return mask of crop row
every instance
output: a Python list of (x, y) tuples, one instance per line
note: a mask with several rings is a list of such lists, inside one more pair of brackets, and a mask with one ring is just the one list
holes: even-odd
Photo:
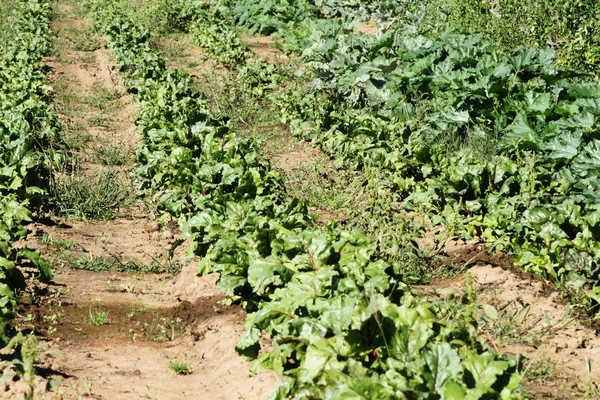
[[(400, 266), (372, 258), (374, 247), (363, 234), (331, 228), (326, 234), (314, 227), (303, 204), (296, 201), (284, 202), (278, 196), (281, 179), (258, 154), (255, 143), (237, 136), (227, 128), (220, 117), (212, 115), (197, 92), (192, 89), (190, 75), (169, 68), (149, 43), (149, 32), (131, 16), (135, 11), (124, 9), (115, 2), (99, 1), (92, 9), (97, 28), (105, 34), (109, 46), (114, 52), (127, 89), (136, 95), (140, 108), (138, 124), (144, 142), (138, 151), (139, 174), (159, 198), (162, 209), (179, 219), (185, 236), (193, 240), (189, 251), (200, 258), (200, 273), (219, 272), (218, 286), (256, 312), (248, 315), (245, 334), (237, 346), (238, 353), (249, 359), (258, 359), (253, 370), (270, 369), (282, 373), (285, 377), (271, 398), (412, 398), (416, 399), (513, 398), (519, 394), (520, 375), (514, 361), (500, 359), (477, 342), (471, 311), (465, 309), (451, 320), (451, 303), (441, 302), (432, 303), (413, 297), (401, 278)], [(260, 349), (260, 342), (264, 331), (273, 339), (273, 349)], [(198, 2), (198, 18), (202, 17), (208, 6)]]
[[(435, 37), (409, 36), (397, 30), (379, 37), (351, 34), (337, 37), (334, 43), (314, 47), (304, 54), (306, 63), (315, 68), (320, 86), (312, 95), (293, 98), (288, 116), (294, 126), (321, 144), (323, 148), (352, 164), (385, 166), (398, 194), (408, 210), (425, 207), (432, 221), (442, 222), (448, 227), (459, 225), (465, 236), (483, 238), (496, 249), (513, 252), (516, 263), (529, 272), (535, 272), (573, 294), (586, 294), (582, 299), (587, 306), (600, 297), (600, 244), (598, 159), (600, 147), (598, 117), (600, 110), (600, 85), (580, 80), (578, 72), (560, 68), (554, 61), (552, 50), (521, 48), (506, 56), (476, 35), (463, 35), (447, 32)], [(318, 98), (320, 108), (313, 107)]]
[(52, 269), (40, 256), (39, 252), (20, 246), (15, 246), (16, 242), (24, 240), (27, 235), (26, 225), (31, 221), (32, 213), (38, 211), (42, 205), (50, 177), (47, 148), (58, 141), (59, 123), (49, 104), (51, 92), (45, 74), (46, 70), (41, 58), (48, 52), (49, 32), (48, 21), (52, 11), (48, 0), (27, 0), (16, 4), (7, 17), (13, 22), (11, 40), (3, 46), (0, 55), (0, 346), (7, 345), (14, 333), (11, 323), (16, 313), (19, 294), (25, 287), (24, 275), (16, 265), (28, 264), (39, 269), (43, 280), (51, 279)]
[(446, 0), (437, 0), (428, 3), (422, 12), (428, 13), (434, 21), (442, 17), (452, 26), (466, 32), (481, 32), (488, 39), (502, 49), (510, 52), (519, 45), (543, 47), (550, 46), (556, 50), (560, 64), (598, 73), (600, 59), (600, 24), (597, 17), (600, 11), (600, 5), (595, 0), (536, 0), (525, 5), (517, 0), (504, 0), (500, 1), (488, 0), (467, 0), (459, 3)]
[[(600, 244), (600, 204), (598, 175), (600, 150), (598, 118), (600, 111), (600, 85), (584, 80), (585, 75), (558, 66), (551, 49), (520, 48), (507, 56), (477, 35), (462, 35), (448, 30), (438, 34), (425, 34), (402, 18), (391, 32), (375, 36), (333, 29), (339, 21), (313, 23), (328, 28), (319, 33), (311, 32), (310, 37), (298, 38), (307, 20), (290, 23), (278, 35), (292, 34), (286, 41), (300, 46), (305, 67), (313, 71), (312, 78), (305, 86), (289, 93), (282, 110), (296, 134), (319, 144), (341, 166), (381, 171), (381, 182), (392, 182), (391, 189), (408, 212), (415, 210), (426, 213), (434, 224), (443, 224), (450, 232), (469, 237), (480, 237), (497, 250), (509, 251), (515, 255), (515, 262), (527, 271), (539, 274), (573, 296), (578, 305), (592, 306), (600, 300)], [(261, 31), (254, 13), (240, 13), (244, 5), (261, 7), (245, 0), (231, 6), (232, 19), (253, 30)], [(211, 35), (211, 31), (203, 30), (200, 35)], [(282, 2), (279, 11), (287, 13)]]
[[(375, 20), (384, 25), (408, 19), (430, 32), (442, 32), (450, 26), (464, 33), (480, 33), (502, 50), (511, 53), (517, 46), (550, 47), (556, 50), (560, 64), (589, 71), (597, 72), (600, 58), (600, 25), (597, 19), (600, 7), (595, 0), (534, 0), (525, 5), (520, 0), (467, 0), (459, 2), (448, 0), (405, 0), (401, 1), (379, 0), (275, 0), (268, 1), (249, 0), (222, 0), (215, 2), (230, 10), (230, 15), (236, 24), (243, 26), (252, 33), (271, 34), (284, 38), (301, 25), (327, 25), (324, 18), (337, 18), (367, 20)], [(304, 30), (308, 36), (313, 35), (315, 31)]]

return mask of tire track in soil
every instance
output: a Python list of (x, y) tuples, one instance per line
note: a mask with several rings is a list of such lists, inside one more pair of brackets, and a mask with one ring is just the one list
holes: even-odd
[[(37, 237), (30, 241), (57, 267), (54, 285), (42, 286), (45, 296), (28, 299), (29, 305), (21, 309), (21, 328), (38, 331), (43, 346), (62, 355), (43, 355), (39, 363), (36, 396), (47, 399), (73, 399), (83, 397), (102, 399), (128, 399), (142, 397), (156, 399), (265, 399), (279, 381), (275, 373), (264, 373), (251, 377), (249, 371), (250, 363), (243, 362), (233, 348), (244, 332), (245, 311), (238, 306), (223, 306), (218, 302), (225, 298), (215, 287), (216, 275), (197, 277), (195, 262), (186, 261), (184, 245), (176, 252), (175, 259), (183, 268), (178, 275), (123, 272), (97, 272), (74, 269), (67, 265), (78, 259), (110, 257), (144, 266), (164, 259), (178, 231), (170, 224), (160, 224), (153, 219), (148, 206), (136, 205), (115, 220), (98, 222), (55, 220), (53, 224), (36, 223), (30, 227)], [(60, 113), (62, 122), (84, 137), (80, 156), (84, 172), (92, 174), (100, 168), (87, 157), (90, 145), (135, 146), (138, 138), (135, 134), (133, 101), (125, 93), (107, 50), (79, 51), (70, 35), (86, 29), (89, 22), (78, 17), (76, 2), (60, 2), (57, 6), (53, 30), (57, 36), (58, 57), (45, 60), (52, 71), (51, 80), (57, 88), (57, 109), (78, 110), (74, 114)], [(119, 95), (114, 112), (100, 115), (109, 122), (100, 128), (88, 125), (92, 108), (80, 103), (99, 87)], [(0, 398), (18, 398), (25, 390), (23, 381), (6, 386)], [(191, 375), (178, 375), (169, 369), (169, 361), (185, 361), (190, 365)], [(108, 324), (94, 325), (90, 320), (99, 312), (108, 312)], [(61, 379), (63, 384), (47, 393), (44, 389), (49, 379)], [(60, 90), (70, 91), (69, 101), (61, 100)], [(70, 243), (69, 249), (58, 249), (54, 243)]]

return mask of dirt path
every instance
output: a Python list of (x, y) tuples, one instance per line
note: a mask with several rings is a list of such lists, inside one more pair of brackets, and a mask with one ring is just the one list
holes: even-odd
[[(20, 328), (37, 332), (44, 347), (53, 353), (42, 355), (38, 368), (38, 394), (41, 399), (73, 399), (85, 397), (100, 399), (265, 399), (279, 381), (277, 375), (266, 373), (251, 378), (248, 364), (242, 361), (233, 348), (244, 332), (245, 313), (240, 307), (220, 305), (224, 296), (215, 289), (215, 276), (195, 277), (195, 262), (186, 259), (183, 246), (170, 261), (166, 257), (178, 232), (175, 224), (155, 221), (151, 205), (131, 198), (113, 219), (97, 222), (55, 217), (30, 227), (35, 234), (31, 241), (56, 268), (54, 283), (41, 293), (25, 299), (26, 304), (21, 310)], [(78, 15), (76, 3), (61, 2), (57, 6), (55, 20), (52, 28), (56, 35), (56, 58), (46, 60), (52, 71), (52, 80), (57, 94), (56, 107), (77, 160), (77, 172), (85, 180), (94, 181), (103, 170), (123, 172), (122, 184), (132, 195), (137, 190), (125, 175), (133, 166), (133, 154), (138, 138), (135, 133), (135, 107), (120, 83), (109, 52), (101, 47), (101, 41), (89, 33), (87, 21)], [(4, 387), (1, 398), (22, 398), (24, 381)], [(53, 379), (62, 381), (61, 385), (45, 394), (43, 388)]]

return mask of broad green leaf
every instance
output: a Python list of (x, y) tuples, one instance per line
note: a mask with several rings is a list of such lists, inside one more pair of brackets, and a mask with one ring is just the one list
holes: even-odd
[(439, 343), (429, 346), (423, 353), (433, 379), (431, 388), (433, 393), (444, 393), (446, 384), (450, 381), (453, 381), (462, 374), (461, 361), (456, 351), (447, 343)]

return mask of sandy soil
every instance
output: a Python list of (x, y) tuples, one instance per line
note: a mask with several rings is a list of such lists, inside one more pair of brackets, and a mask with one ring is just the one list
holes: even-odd
[(289, 62), (289, 57), (273, 46), (275, 43), (271, 37), (265, 36), (258, 36), (242, 35), (241, 37), (243, 42), (247, 44), (249, 48), (253, 51), (258, 58), (261, 58), (273, 63), (277, 63), (281, 62), (285, 63)]
[[(82, 396), (100, 399), (129, 399), (138, 397), (157, 399), (265, 399), (279, 380), (275, 374), (266, 373), (251, 377), (248, 371), (249, 363), (242, 362), (233, 349), (243, 332), (245, 312), (239, 307), (219, 304), (224, 297), (214, 288), (215, 276), (196, 278), (194, 264), (189, 264), (179, 279), (162, 276), (63, 270), (54, 279), (60, 288), (60, 293), (38, 310), (41, 316), (59, 316), (57, 325), (48, 323), (41, 327), (46, 336), (48, 348), (59, 352), (60, 356), (45, 356), (40, 366), (50, 377), (63, 380), (61, 386), (42, 397), (49, 399), (70, 399)], [(108, 313), (108, 323), (96, 326), (89, 323), (89, 313), (101, 310)], [(169, 368), (169, 362), (182, 361), (189, 365), (190, 374), (178, 375)], [(176, 293), (184, 288), (188, 291), (203, 288), (201, 296), (186, 298)], [(190, 271), (195, 279), (187, 279)]]
[(375, 22), (369, 21), (367, 22), (360, 22), (356, 25), (355, 30), (356, 33), (361, 33), (373, 35), (379, 32), (379, 28), (377, 26)]

